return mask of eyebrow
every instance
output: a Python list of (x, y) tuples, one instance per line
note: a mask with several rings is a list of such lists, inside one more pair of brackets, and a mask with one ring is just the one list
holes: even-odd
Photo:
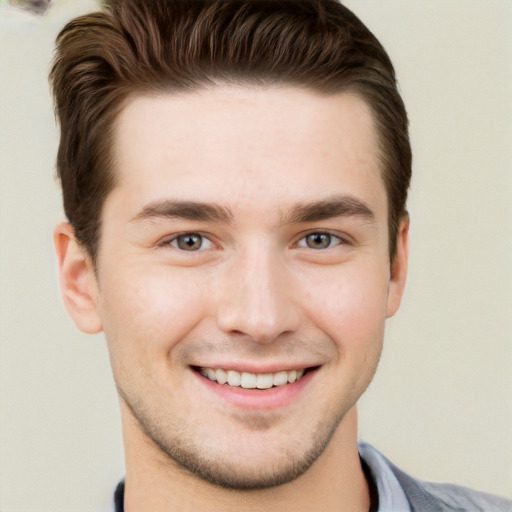
[[(228, 224), (232, 223), (234, 217), (230, 209), (213, 203), (167, 199), (157, 201), (147, 204), (131, 221), (148, 220), (155, 218), (183, 219), (195, 221), (212, 222), (218, 222)], [(283, 223), (288, 224), (315, 222), (343, 216), (348, 217), (358, 217), (372, 221), (375, 217), (373, 211), (362, 201), (351, 196), (335, 196), (325, 199), (297, 204), (283, 216)]]
[(150, 203), (143, 208), (131, 221), (146, 220), (154, 218), (184, 219), (195, 221), (206, 221), (226, 223), (230, 223), (233, 219), (233, 215), (230, 210), (221, 206), (211, 203), (166, 199)]
[(359, 217), (365, 220), (371, 221), (375, 219), (375, 215), (368, 205), (358, 199), (351, 196), (334, 196), (323, 200), (317, 201), (313, 201), (297, 205), (290, 212), (285, 215), (284, 222), (289, 224), (296, 223), (305, 223), (325, 220), (336, 217)]

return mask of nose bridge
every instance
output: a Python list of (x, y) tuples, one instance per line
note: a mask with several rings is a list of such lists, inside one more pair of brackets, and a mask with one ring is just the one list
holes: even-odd
[(225, 332), (244, 334), (256, 342), (263, 343), (270, 343), (281, 334), (295, 330), (299, 319), (298, 312), (292, 299), (288, 274), (285, 263), (268, 244), (254, 244), (240, 252), (227, 273), (217, 314), (218, 325)]

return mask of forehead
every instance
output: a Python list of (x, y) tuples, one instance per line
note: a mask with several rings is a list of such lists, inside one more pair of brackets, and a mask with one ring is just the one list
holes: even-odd
[(282, 87), (216, 86), (205, 90), (177, 94), (143, 95), (132, 98), (121, 112), (115, 123), (113, 152), (118, 188), (136, 193), (140, 202), (154, 200), (156, 195), (170, 195), (192, 200), (241, 202), (252, 200), (259, 190), (267, 202), (307, 201), (316, 196), (325, 196), (330, 188), (331, 194), (344, 193), (370, 195), (364, 199), (375, 202), (385, 193), (378, 164), (376, 134), (370, 109), (361, 98), (346, 93), (325, 95), (306, 90)]

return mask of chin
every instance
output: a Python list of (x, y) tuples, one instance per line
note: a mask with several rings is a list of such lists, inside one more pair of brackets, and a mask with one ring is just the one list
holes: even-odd
[(188, 452), (186, 453), (176, 447), (166, 452), (167, 457), (171, 459), (174, 464), (178, 464), (193, 476), (209, 483), (226, 489), (241, 490), (251, 490), (266, 489), (289, 483), (304, 474), (324, 450), (326, 446), (315, 446), (313, 450), (305, 453), (281, 452), (278, 457), (266, 457), (266, 461), (259, 460), (246, 456), (244, 461), (240, 461), (240, 455), (230, 460), (226, 457), (213, 457), (208, 455)]
[[(223, 440), (208, 438), (198, 442), (192, 439), (189, 433), (182, 431), (171, 438), (161, 435), (162, 431), (141, 424), (149, 441), (157, 448), (165, 462), (174, 468), (178, 467), (185, 470), (192, 476), (226, 489), (241, 490), (249, 490), (266, 489), (286, 484), (296, 479), (306, 472), (310, 467), (322, 454), (328, 445), (338, 426), (341, 418), (332, 424), (319, 425), (305, 436), (298, 435), (295, 439), (291, 438), (294, 433), (289, 431), (278, 436), (273, 430), (255, 432), (247, 431), (239, 436), (226, 436)], [(230, 446), (221, 446), (227, 442)], [(164, 429), (168, 432), (173, 430)]]

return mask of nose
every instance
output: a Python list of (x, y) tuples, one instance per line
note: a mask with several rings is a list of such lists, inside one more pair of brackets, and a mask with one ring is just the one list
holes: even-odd
[(299, 326), (300, 318), (300, 312), (293, 295), (293, 281), (284, 261), (270, 251), (262, 249), (261, 245), (252, 250), (248, 250), (229, 266), (222, 278), (222, 283), (219, 287), (219, 298), (216, 316), (218, 327), (223, 331), (232, 335), (244, 335), (251, 341), (262, 344), (271, 343), (283, 334), (295, 332)]

